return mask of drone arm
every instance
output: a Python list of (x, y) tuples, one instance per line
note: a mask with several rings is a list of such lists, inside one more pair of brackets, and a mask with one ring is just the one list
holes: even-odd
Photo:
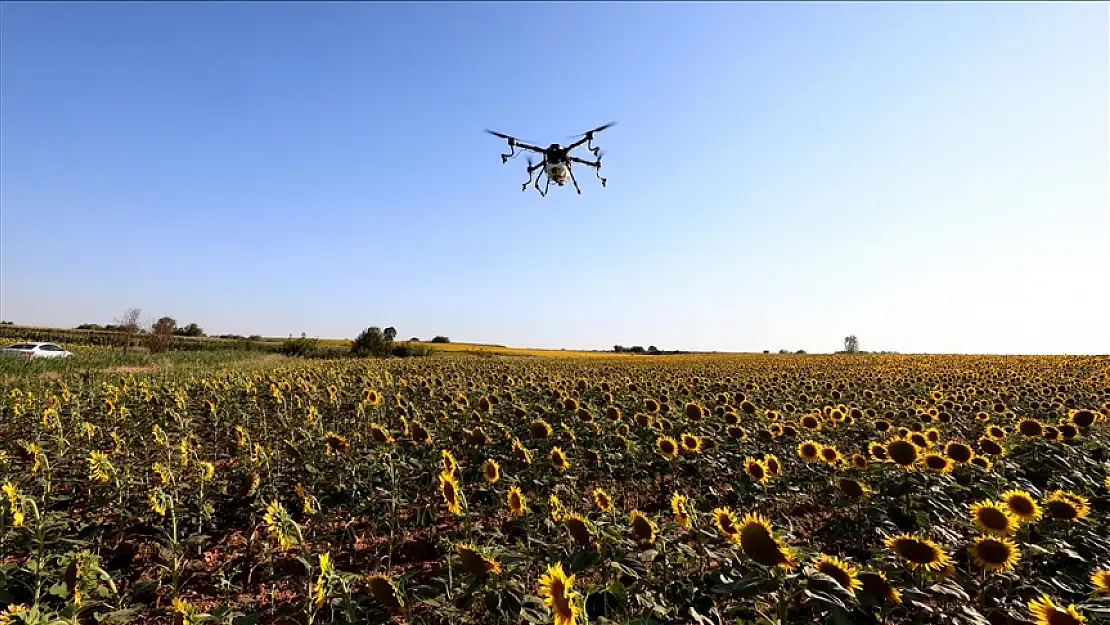
[(590, 161), (576, 157), (569, 157), (569, 160), (581, 164), (590, 166), (594, 168), (596, 177), (600, 180), (603, 187), (606, 186), (607, 179), (600, 175), (601, 160), (594, 161)]
[(515, 143), (516, 147), (527, 150), (542, 154), (545, 153), (544, 148), (516, 141)]

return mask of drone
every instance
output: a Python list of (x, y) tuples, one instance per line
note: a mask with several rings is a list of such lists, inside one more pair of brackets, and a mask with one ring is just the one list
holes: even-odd
[[(527, 156), (529, 180), (522, 185), (522, 191), (526, 191), (529, 184), (533, 183), (542, 198), (546, 196), (552, 181), (561, 187), (570, 180), (578, 194), (582, 193), (572, 170), (572, 162), (592, 167), (602, 186), (606, 186), (606, 178), (600, 176), (601, 159), (603, 152), (597, 147), (593, 146), (594, 134), (613, 126), (617, 122), (611, 122), (575, 137), (581, 137), (565, 148), (556, 142), (545, 148), (522, 142), (514, 137), (487, 129), (487, 133), (507, 140), (511, 153), (501, 155), (503, 164), (517, 155), (516, 148), (544, 155), (542, 161), (534, 164), (531, 155)], [(592, 161), (570, 155), (570, 152), (585, 144), (597, 160)], [(543, 189), (539, 187), (540, 178), (546, 174), (547, 180)]]

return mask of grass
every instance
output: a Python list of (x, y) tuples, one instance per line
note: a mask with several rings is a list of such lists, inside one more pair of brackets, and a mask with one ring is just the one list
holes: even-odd
[(228, 366), (237, 363), (259, 364), (284, 360), (281, 356), (259, 352), (232, 350), (208, 351), (176, 351), (159, 354), (151, 354), (144, 348), (133, 348), (124, 353), (120, 348), (95, 346), (78, 346), (68, 347), (75, 355), (68, 358), (27, 360), (20, 358), (0, 358), (0, 378), (8, 380), (45, 375), (52, 376), (110, 371), (139, 373), (167, 370), (186, 371)]

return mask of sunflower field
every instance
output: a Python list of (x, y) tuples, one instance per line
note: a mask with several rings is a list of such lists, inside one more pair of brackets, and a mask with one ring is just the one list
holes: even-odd
[(445, 355), (418, 360), (270, 360), (252, 367), (8, 376), (0, 386), (0, 623), (184, 623), (641, 624), (1087, 624), (1110, 622), (1110, 359), (1102, 357), (827, 355), (698, 355), (667, 357), (518, 358)]

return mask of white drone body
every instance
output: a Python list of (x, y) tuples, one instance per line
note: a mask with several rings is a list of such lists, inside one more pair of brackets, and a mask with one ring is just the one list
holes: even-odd
[(562, 163), (552, 163), (548, 162), (545, 166), (545, 173), (550, 180), (560, 186), (564, 186), (569, 177), (569, 170), (566, 164)]

